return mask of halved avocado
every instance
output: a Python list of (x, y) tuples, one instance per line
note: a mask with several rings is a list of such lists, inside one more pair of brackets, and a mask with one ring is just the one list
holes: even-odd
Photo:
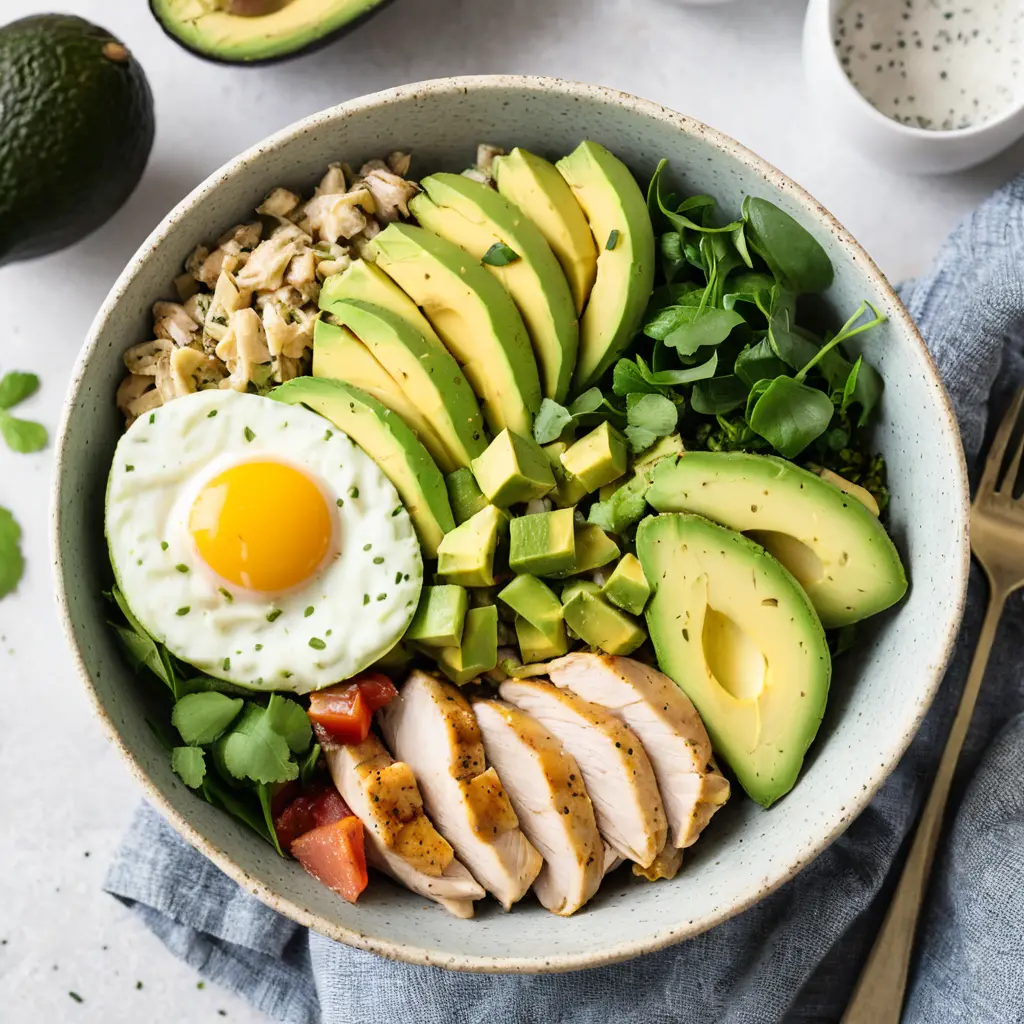
[(532, 436), (533, 417), (542, 402), (539, 375), (526, 327), (516, 306), (502, 286), (473, 258), (453, 243), (419, 227), (393, 222), (374, 239), (377, 266), (390, 276), (421, 309), (465, 373), (482, 404), (485, 417), (495, 435), (507, 428), (525, 437)]
[(831, 678), (831, 661), (824, 631), (805, 592), (781, 564), (752, 540), (697, 515), (668, 513), (646, 518), (637, 530), (637, 554), (653, 593), (645, 615), (659, 665), (693, 701), (710, 735), (715, 752), (727, 761), (747, 794), (765, 808), (786, 794), (796, 782), (807, 750), (815, 737), (823, 717)]
[(234, 64), (261, 64), (294, 57), (328, 44), (386, 5), (391, 0), (150, 0), (151, 10), (166, 34), (190, 52), (211, 61)]
[(396, 413), (413, 429), (441, 470), (446, 473), (453, 471), (446, 448), (419, 407), (404, 391), (373, 354), (348, 328), (317, 321), (314, 330), (313, 361), (313, 376), (338, 380), (359, 388)]
[(443, 477), (424, 446), (402, 418), (362, 390), (339, 381), (313, 377), (299, 377), (283, 384), (270, 394), (273, 399), (290, 404), (303, 405), (331, 421), (371, 458), (394, 485), (411, 518), (427, 557), (434, 558), (442, 538), (455, 527)]
[[(544, 395), (558, 402), (565, 401), (575, 364), (579, 338), (579, 327), (570, 287), (552, 250), (541, 233), (524, 212), (488, 186), (460, 174), (440, 173), (425, 177), (420, 184), (424, 191), (410, 201), (410, 209), (422, 226), (460, 246), (473, 257), (480, 260), (508, 291), (525, 321), (536, 356)], [(515, 258), (499, 264), (488, 262), (487, 255), (494, 247), (503, 245), (514, 251)]]
[(904, 597), (908, 584), (900, 556), (881, 523), (862, 503), (820, 477), (778, 457), (741, 453), (690, 452), (672, 461), (659, 463), (647, 500), (658, 512), (694, 512), (748, 535), (777, 558), (802, 584), (826, 629), (848, 625), (887, 609)]

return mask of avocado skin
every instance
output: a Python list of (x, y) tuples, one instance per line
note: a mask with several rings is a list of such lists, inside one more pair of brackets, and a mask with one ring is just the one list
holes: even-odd
[(271, 65), (317, 52), (353, 31), (393, 2), (393, 0), (378, 0), (377, 5), (363, 12), (344, 25), (310, 42), (288, 50), (286, 42), (279, 54), (258, 59), (234, 58), (192, 45), (176, 33), (174, 23), (160, 14), (157, 0), (149, 0), (150, 11), (166, 36), (187, 52), (210, 63), (240, 67), (257, 67)]
[(22, 19), (0, 29), (0, 265), (44, 255), (77, 242), (110, 219), (132, 193), (142, 176), (154, 141), (155, 125), (152, 93), (141, 65), (130, 55), (122, 62), (103, 55), (105, 45), (119, 41), (105, 30), (81, 18), (64, 15), (42, 15)]

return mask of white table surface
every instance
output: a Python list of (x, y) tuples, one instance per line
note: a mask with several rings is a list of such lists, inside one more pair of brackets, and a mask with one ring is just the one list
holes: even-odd
[[(224, 68), (200, 62), (164, 38), (141, 0), (63, 0), (59, 7), (98, 21), (123, 39), (144, 63), (156, 94), (158, 132), (153, 157), (138, 191), (111, 222), (80, 245), (42, 260), (0, 269), (0, 369), (36, 370), (43, 379), (42, 391), (22, 411), (54, 429), (74, 359), (95, 311), (126, 260), (168, 209), (222, 162), (274, 130), (333, 103), (396, 84), (453, 74), (521, 72), (597, 82), (649, 97), (729, 132), (800, 182), (839, 217), (894, 280), (921, 272), (954, 222), (1021, 166), (1024, 146), (975, 171), (944, 178), (903, 178), (870, 166), (829, 133), (809, 105), (799, 67), (803, 0), (741, 0), (721, 7), (689, 8), (667, 0), (400, 0), (352, 36), (311, 57), (256, 70)], [(0, 1020), (9, 1022), (191, 1022), (264, 1019), (235, 997), (198, 980), (100, 888), (107, 863), (140, 793), (101, 733), (60, 637), (52, 596), (47, 529), (51, 452), (22, 457), (0, 448), (0, 505), (9, 507), (23, 526), (27, 572), (17, 592), (0, 603)], [(53, 0), (3, 0), (4, 20), (48, 10)]]

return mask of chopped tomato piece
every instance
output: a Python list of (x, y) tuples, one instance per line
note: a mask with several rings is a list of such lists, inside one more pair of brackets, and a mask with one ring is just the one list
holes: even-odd
[(361, 688), (355, 684), (347, 683), (313, 693), (310, 698), (309, 716), (312, 721), (322, 726), (335, 741), (345, 744), (359, 744), (368, 737), (373, 712), (367, 700), (363, 697)]
[(363, 698), (374, 712), (387, 705), (399, 694), (391, 679), (380, 673), (365, 673), (351, 681), (358, 686)]
[(353, 904), (368, 884), (363, 827), (359, 820), (352, 815), (316, 828), (297, 838), (292, 845), (292, 852), (309, 874)]
[(351, 816), (352, 812), (332, 783), (320, 782), (295, 798), (274, 815), (274, 825), (278, 840), (283, 849), (288, 850), (298, 837), (317, 828)]

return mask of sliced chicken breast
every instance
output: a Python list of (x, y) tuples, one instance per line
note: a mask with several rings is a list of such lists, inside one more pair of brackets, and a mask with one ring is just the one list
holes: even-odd
[(670, 880), (676, 877), (682, 865), (683, 853), (681, 849), (667, 844), (652, 863), (646, 867), (636, 864), (632, 866), (633, 874), (653, 882), (664, 879)]
[(457, 917), (473, 917), (473, 901), (484, 897), (484, 890), (456, 858), (450, 845), (436, 830), (424, 812), (422, 798), (412, 771), (407, 764), (394, 761), (373, 733), (362, 744), (346, 745), (334, 741), (318, 724), (315, 730), (335, 785), (348, 805), (365, 827), (365, 845), (368, 864), (390, 875), (412, 891), (438, 902)]
[(640, 739), (654, 769), (668, 820), (671, 844), (681, 849), (693, 844), (716, 811), (730, 798), (730, 783), (714, 768), (710, 739), (696, 709), (680, 688), (668, 676), (634, 659), (576, 652), (548, 664), (550, 682), (610, 711), (628, 725)]
[(411, 767), (420, 785), (426, 812), (475, 877), (507, 910), (530, 889), (542, 867), (542, 857), (522, 832), (517, 815), (493, 766), (488, 768), (478, 722), (466, 698), (456, 686), (416, 670), (401, 688), (399, 695), (378, 714), (381, 731), (392, 752)]
[(488, 759), (499, 774), (524, 834), (545, 859), (533, 888), (541, 904), (552, 913), (571, 916), (595, 894), (603, 877), (604, 851), (593, 808), (577, 763), (554, 736), (531, 716), (503, 701), (482, 700), (472, 703)]
[(563, 746), (577, 761), (594, 808), (598, 827), (603, 837), (620, 855), (645, 867), (650, 865), (665, 845), (667, 834), (665, 813), (652, 766), (636, 734), (610, 712), (550, 683), (534, 679), (509, 680), (499, 687), (502, 698), (533, 716), (562, 742)]

